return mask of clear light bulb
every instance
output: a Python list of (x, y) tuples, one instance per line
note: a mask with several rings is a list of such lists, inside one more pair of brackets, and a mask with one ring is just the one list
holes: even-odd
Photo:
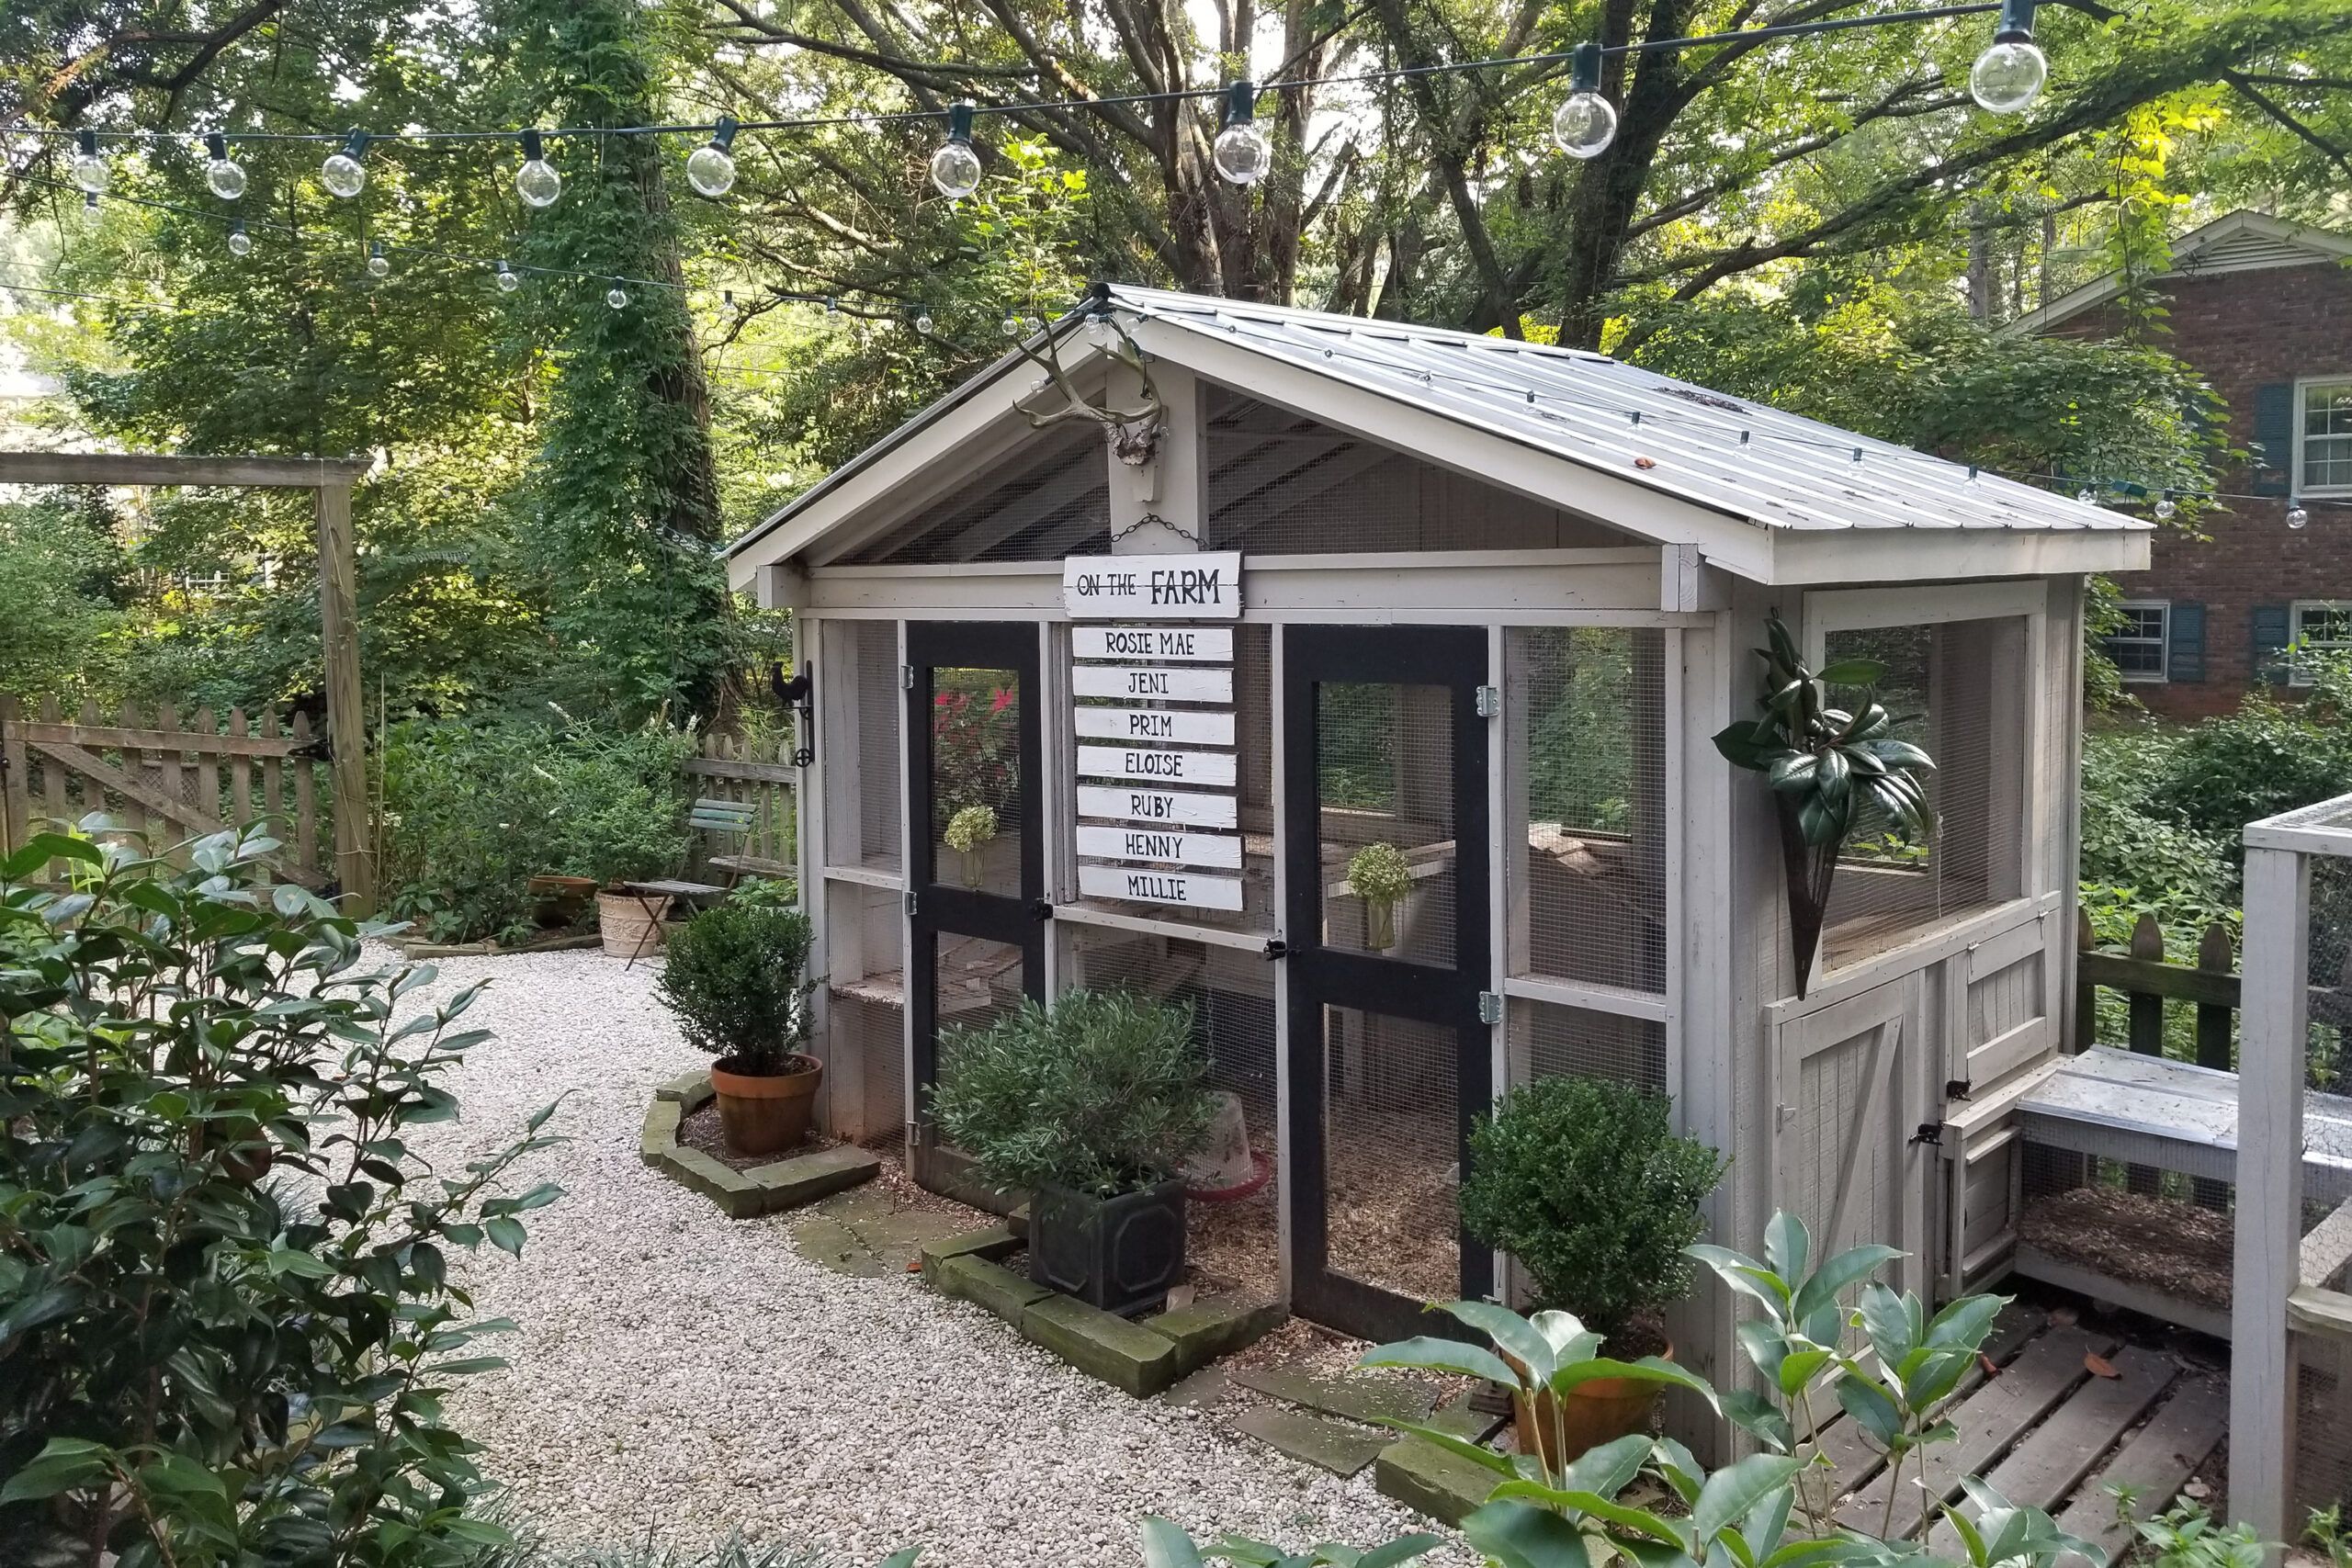
[(2169, 522), (2177, 515), (2177, 508), (2176, 503), (2168, 495), (2159, 499), (2154, 505), (2153, 515), (2159, 522)]
[(1228, 182), (1246, 187), (1258, 184), (1271, 170), (1272, 156), (1271, 142), (1262, 127), (1253, 120), (1228, 125), (1220, 132), (1214, 144), (1213, 156), (1218, 175)]
[(958, 103), (951, 107), (949, 138), (933, 154), (928, 171), (935, 188), (953, 201), (971, 196), (978, 188), (983, 170), (971, 141), (974, 108), (970, 103)]
[(97, 193), (85, 192), (82, 209), (82, 221), (85, 228), (95, 229), (103, 221)]
[(371, 276), (379, 279), (386, 277), (391, 270), (391, 265), (381, 242), (376, 242), (372, 247), (366, 264), (366, 269)]
[(2079, 490), (2075, 498), (2078, 502), (2084, 504), (2097, 504), (2098, 499), (2095, 491), (2087, 486)]
[(365, 186), (367, 175), (361, 161), (368, 139), (365, 132), (355, 130), (349, 135), (343, 148), (327, 157), (321, 166), (321, 182), (333, 196), (346, 199), (357, 197)]
[(229, 156), (225, 136), (216, 131), (204, 137), (209, 158), (206, 173), (208, 186), (215, 197), (225, 201), (236, 201), (245, 193), (248, 183), (246, 171)]
[(1977, 104), (1996, 115), (2022, 112), (2035, 101), (2046, 83), (2048, 69), (2046, 56), (2029, 38), (1999, 38), (1977, 57), (1970, 75), (1970, 90)]
[(2286, 525), (2291, 530), (2301, 531), (2306, 527), (2310, 520), (2309, 511), (2298, 501), (2290, 503), (2285, 514)]
[(254, 248), (254, 242), (243, 222), (241, 219), (232, 227), (227, 238), (227, 247), (233, 255), (243, 257), (249, 256)]
[(520, 288), (522, 279), (511, 268), (507, 262), (503, 259), (498, 262), (495, 276), (496, 286), (502, 293), (512, 293)]
[(616, 282), (605, 292), (605, 300), (610, 309), (616, 310), (626, 308), (629, 301), (629, 295)]
[(548, 208), (560, 198), (562, 182), (561, 175), (545, 158), (540, 133), (534, 128), (522, 132), (524, 161), (517, 169), (514, 183), (518, 195), (526, 205), (537, 209)]
[(71, 174), (74, 185), (87, 195), (101, 194), (107, 189), (110, 180), (110, 168), (107, 159), (98, 152), (95, 131), (85, 130), (78, 134), (76, 152), (71, 163)]
[(696, 149), (686, 159), (686, 172), (690, 186), (704, 197), (716, 198), (726, 194), (736, 181), (735, 164), (728, 152), (713, 142)]
[(1019, 337), (1021, 331), (1021, 324), (1017, 316), (1008, 314), (1001, 323), (1001, 334), (1008, 340)]
[(1614, 139), (1619, 117), (1611, 105), (1596, 92), (1573, 92), (1555, 110), (1552, 122), (1552, 139), (1563, 153), (1580, 159), (1591, 159), (1605, 151)]
[(1090, 316), (1086, 330), (1086, 334), (1091, 344), (1099, 348), (1109, 348), (1114, 340), (1112, 322), (1107, 315), (1098, 313)]
[(912, 324), (915, 331), (918, 334), (928, 336), (932, 332), (934, 324), (933, 319), (927, 312), (920, 312), (913, 318)]

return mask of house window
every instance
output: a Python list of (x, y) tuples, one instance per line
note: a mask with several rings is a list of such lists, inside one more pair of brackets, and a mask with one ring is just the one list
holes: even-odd
[(2352, 602), (2299, 602), (2291, 606), (2291, 630), (2294, 647), (2291, 682), (2297, 686), (2312, 683), (2314, 656), (2352, 657)]
[(2106, 638), (2105, 650), (2126, 682), (2163, 682), (2168, 678), (2167, 658), (2170, 615), (2169, 601), (2125, 602), (2118, 606), (2120, 617), (2115, 630)]
[(2352, 492), (2352, 378), (2304, 381), (2298, 384), (2295, 471), (2300, 492)]

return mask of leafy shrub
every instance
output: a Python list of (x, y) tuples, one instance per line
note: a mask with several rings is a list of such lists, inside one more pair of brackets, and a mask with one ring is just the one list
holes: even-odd
[(796, 909), (769, 908), (752, 899), (732, 899), (694, 916), (669, 935), (666, 964), (655, 987), (662, 1000), (676, 1013), (689, 1043), (721, 1058), (729, 1069), (758, 1077), (780, 1073), (806, 1029), (804, 969), (814, 935), (809, 919)]
[(987, 1179), (1007, 1190), (1055, 1185), (1103, 1198), (1148, 1188), (1171, 1176), (1201, 1145), (1215, 1108), (1207, 1085), (1208, 1059), (1194, 1040), (1193, 1011), (1126, 991), (1066, 991), (1049, 1010), (1032, 998), (986, 1026), (945, 1031), (941, 1039), (940, 1078), (931, 1107), (944, 1134), (973, 1157)]
[(2264, 1540), (2252, 1526), (2243, 1523), (2225, 1525), (2214, 1519), (2208, 1509), (2191, 1501), (2177, 1501), (2158, 1516), (2136, 1522), (2133, 1529), (2146, 1548), (2145, 1555), (2154, 1568), (2261, 1568), (2269, 1560)]
[[(401, 1002), (433, 969), (363, 967), (360, 928), (300, 887), (266, 886), (260, 859), (273, 840), (221, 833), (187, 846), (184, 871), (118, 841), (44, 834), (0, 867), (0, 1562), (175, 1568), (256, 1563), (458, 1568), (503, 1535), (465, 1510), (480, 1482), (469, 1443), (443, 1419), (441, 1399), (453, 1380), (501, 1364), (469, 1344), (503, 1325), (470, 1319), (471, 1297), (447, 1277), (447, 1249), (524, 1246), (520, 1213), (559, 1195), (554, 1187), (495, 1195), (517, 1158), (549, 1145), (541, 1111), (522, 1141), (458, 1168), (432, 1169), (404, 1141), (410, 1128), (458, 1114), (441, 1078), (487, 1033), (457, 1027), (479, 987), (403, 1018)], [(34, 885), (54, 856), (77, 872), (68, 894)]]
[(1713, 1149), (1672, 1132), (1669, 1100), (1619, 1081), (1554, 1076), (1515, 1089), (1471, 1131), (1469, 1173), (1461, 1191), (1462, 1222), (1470, 1234), (1511, 1254), (1530, 1275), (1542, 1305), (1571, 1311), (1595, 1330), (1612, 1335), (1685, 1292), (1692, 1269), (1682, 1251), (1704, 1232), (1698, 1205), (1714, 1189), (1724, 1167)]

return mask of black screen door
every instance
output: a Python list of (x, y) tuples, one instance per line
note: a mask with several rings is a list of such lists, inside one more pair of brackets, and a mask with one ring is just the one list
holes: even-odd
[(987, 1023), (1027, 997), (1044, 998), (1045, 942), (1037, 631), (1032, 623), (909, 623), (906, 640), (911, 671), (906, 728), (911, 828), (908, 877), (911, 927), (908, 973), (917, 1119), (928, 1121), (927, 1097), (936, 1078), (941, 1032)]
[(1445, 1331), (1420, 1303), (1487, 1293), (1492, 1255), (1462, 1236), (1457, 1200), (1470, 1122), (1491, 1098), (1490, 1032), (1478, 1005), (1489, 971), (1487, 741), (1476, 698), (1487, 671), (1487, 635), (1477, 627), (1292, 626), (1283, 631), (1283, 741), (1289, 982), (1292, 1286), (1295, 1309), (1343, 1331), (1376, 1339)]

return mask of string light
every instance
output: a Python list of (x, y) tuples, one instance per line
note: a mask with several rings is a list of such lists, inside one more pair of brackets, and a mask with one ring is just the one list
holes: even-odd
[(1994, 40), (1976, 59), (1970, 75), (1971, 95), (1981, 107), (1996, 114), (2021, 113), (2036, 100), (2046, 82), (2049, 68), (2046, 57), (2031, 38), (2036, 0), (2004, 0)]
[(208, 186), (214, 196), (224, 201), (235, 201), (243, 196), (248, 183), (245, 170), (229, 156), (225, 138), (221, 133), (212, 132), (203, 138), (209, 155), (206, 175)]
[(617, 310), (626, 308), (629, 301), (629, 296), (622, 287), (618, 279), (614, 279), (605, 295), (605, 301), (611, 310)]
[(2097, 491), (2089, 486), (2085, 486), (2078, 491), (2075, 498), (2079, 503), (2089, 505), (2098, 503), (2098, 498)]
[(83, 224), (85, 228), (94, 229), (99, 225), (102, 217), (99, 207), (98, 193), (85, 191), (81, 209)]
[(2177, 508), (2170, 491), (2166, 491), (2153, 506), (2153, 516), (2159, 522), (2169, 522), (2177, 515)]
[(981, 164), (971, 141), (975, 106), (968, 102), (958, 102), (950, 107), (948, 138), (934, 152), (929, 164), (929, 175), (935, 187), (950, 200), (959, 200), (975, 194), (981, 177)]
[(373, 242), (370, 253), (366, 263), (366, 269), (370, 276), (379, 279), (386, 277), (391, 270), (390, 262), (382, 241)]
[(2310, 513), (2300, 498), (2291, 498), (2284, 519), (2289, 529), (2299, 531), (2306, 527), (2310, 519)]
[(1016, 338), (1021, 334), (1021, 322), (1016, 315), (1008, 314), (1003, 318), (1000, 327), (1001, 335), (1009, 340)]
[(928, 336), (933, 333), (934, 323), (930, 314), (924, 310), (918, 310), (911, 319), (912, 329), (920, 335)]
[(535, 209), (544, 209), (554, 204), (560, 197), (562, 182), (560, 174), (545, 159), (541, 133), (537, 129), (526, 129), (521, 134), (524, 161), (516, 171), (514, 183), (518, 195), (525, 203)]
[(497, 262), (494, 276), (496, 286), (502, 293), (513, 293), (520, 288), (522, 280), (513, 270), (506, 260), (502, 258)]
[(1581, 42), (1568, 58), (1568, 95), (1552, 113), (1552, 141), (1571, 158), (1597, 158), (1609, 150), (1609, 143), (1617, 140), (1617, 112), (1600, 94), (1600, 45)]
[(1265, 130), (1254, 120), (1255, 87), (1249, 80), (1233, 82), (1227, 91), (1224, 111), (1224, 126), (1213, 145), (1213, 160), (1218, 174), (1227, 181), (1246, 188), (1259, 183), (1272, 168), (1272, 150)]
[(688, 182), (695, 191), (707, 197), (716, 198), (725, 195), (736, 181), (736, 168), (730, 152), (738, 123), (732, 117), (721, 117), (710, 141), (689, 154), (685, 165)]
[(250, 255), (254, 248), (254, 242), (242, 218), (233, 222), (226, 242), (228, 250), (234, 255), (242, 258)]
[(355, 129), (349, 131), (342, 148), (327, 157), (321, 166), (321, 182), (333, 196), (347, 199), (358, 196), (366, 185), (367, 174), (362, 163), (370, 137), (365, 130)]
[(110, 168), (98, 149), (94, 130), (85, 129), (78, 133), (76, 152), (72, 161), (71, 169), (74, 184), (85, 194), (93, 197), (105, 191), (110, 183)]

